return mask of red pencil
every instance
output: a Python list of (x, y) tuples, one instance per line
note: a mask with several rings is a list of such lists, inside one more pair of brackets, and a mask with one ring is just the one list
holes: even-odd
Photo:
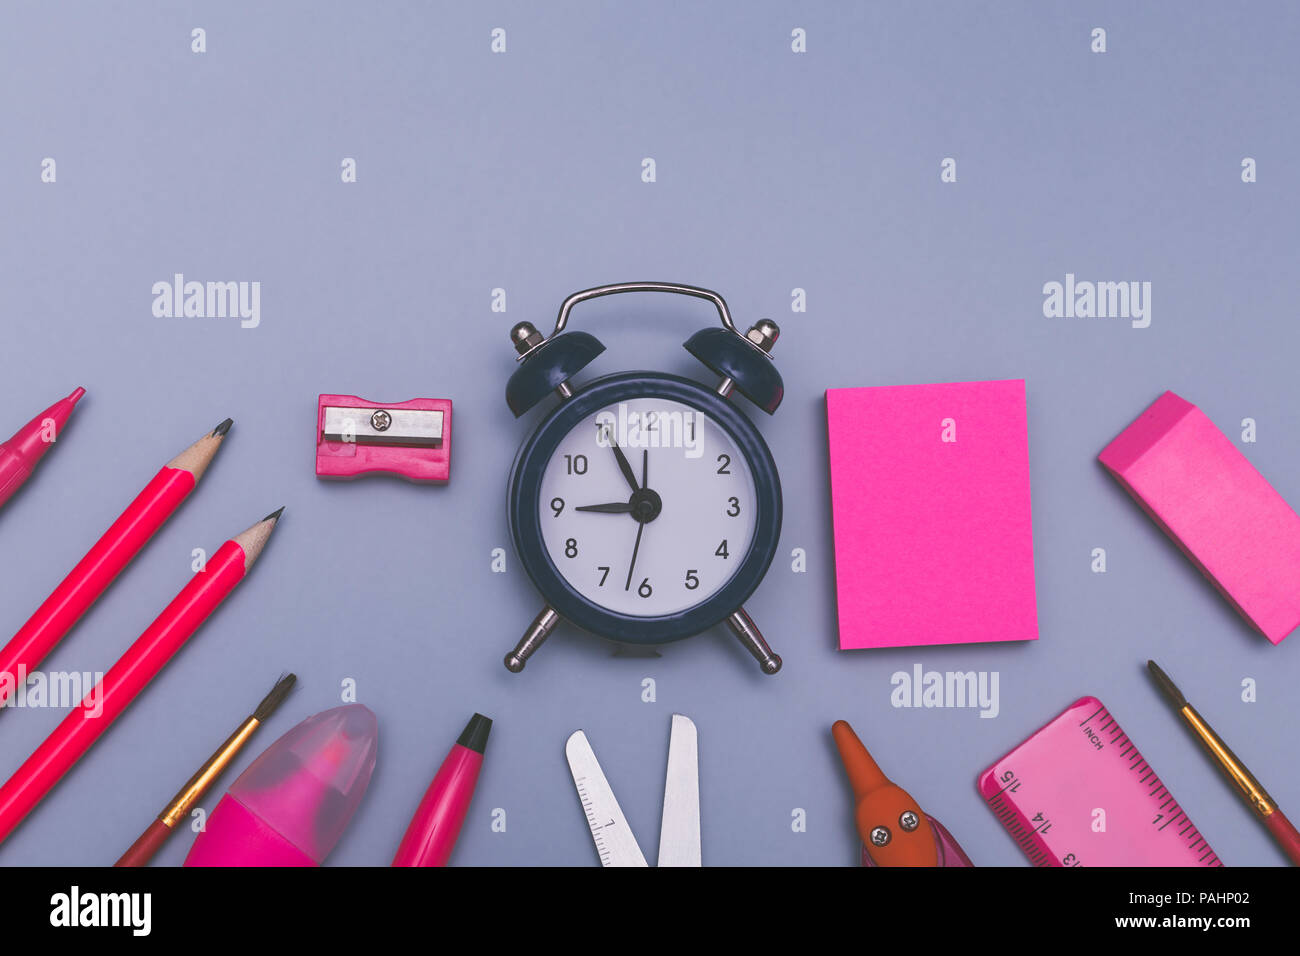
[(222, 444), (233, 422), (228, 418), (165, 465), (0, 651), (0, 705), (17, 689), (98, 598), (195, 488)]
[(0, 508), (29, 477), (37, 464), (54, 443), (72, 412), (75, 405), (85, 393), (84, 388), (77, 388), (70, 395), (51, 406), (33, 419), (6, 442), (0, 443)]
[(0, 839), (1, 843), (127, 707), (252, 568), (275, 527), (283, 508), (224, 543), (100, 681), (0, 789)]

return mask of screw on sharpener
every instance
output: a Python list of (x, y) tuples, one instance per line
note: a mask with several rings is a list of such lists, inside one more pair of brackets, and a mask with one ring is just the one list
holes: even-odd
[(316, 440), (316, 474), (321, 479), (348, 480), (374, 473), (391, 473), (418, 483), (447, 483), (450, 470), (452, 401), (444, 399), (417, 399), (396, 403), (378, 403), (350, 395), (323, 394), (318, 397), (318, 418)]

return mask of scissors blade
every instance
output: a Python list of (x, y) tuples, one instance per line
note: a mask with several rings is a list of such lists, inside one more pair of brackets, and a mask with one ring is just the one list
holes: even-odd
[(609, 784), (583, 731), (574, 732), (567, 740), (565, 750), (566, 756), (600, 861), (603, 867), (648, 865), (625, 818)]
[(672, 718), (659, 849), (658, 866), (701, 867), (701, 842), (699, 796), (697, 730), (692, 719), (675, 713)]

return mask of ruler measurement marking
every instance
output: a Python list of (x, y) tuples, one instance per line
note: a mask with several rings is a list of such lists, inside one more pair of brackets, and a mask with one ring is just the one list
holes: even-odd
[[(1155, 770), (1142, 756), (1136, 745), (1106, 708), (1100, 705), (1077, 724), (1092, 741), (1087, 753), (1104, 753), (1102, 733), (1119, 763), (1136, 775), (1133, 785), (1146, 789), (1146, 796), (1155, 802), (1157, 811), (1152, 833), (1161, 833), (1173, 824), (1176, 834), (1164, 839), (1178, 839), (1197, 864), (1221, 867), (1221, 862), (1208, 843), (1160, 780)], [(1042, 808), (1027, 810), (1021, 801), (1032, 799), (1033, 783), (1028, 782), (1029, 792), (1019, 792), (1025, 779), (1017, 775), (1003, 784), (1001, 777), (1005, 770), (995, 775), (996, 765), (987, 772), (985, 780), (999, 789), (983, 798), (999, 821), (1035, 866), (1063, 865), (1065, 856), (1074, 857), (1073, 867), (1083, 866), (1076, 853), (1059, 856), (1048, 848), (1047, 841), (1061, 839), (1048, 834), (1065, 832), (1051, 828), (1060, 812), (1052, 813)], [(1038, 732), (1049, 732), (1073, 708), (1069, 708)], [(1035, 824), (1030, 816), (1036, 816), (1042, 823)], [(1007, 757), (1013, 759), (1016, 751), (1012, 751)]]

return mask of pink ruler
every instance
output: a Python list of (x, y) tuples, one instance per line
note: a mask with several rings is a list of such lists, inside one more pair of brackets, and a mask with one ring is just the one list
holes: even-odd
[(1098, 698), (1083, 697), (979, 776), (978, 787), (987, 804), (1035, 866), (1222, 866), (1219, 859), (1132, 742)]

